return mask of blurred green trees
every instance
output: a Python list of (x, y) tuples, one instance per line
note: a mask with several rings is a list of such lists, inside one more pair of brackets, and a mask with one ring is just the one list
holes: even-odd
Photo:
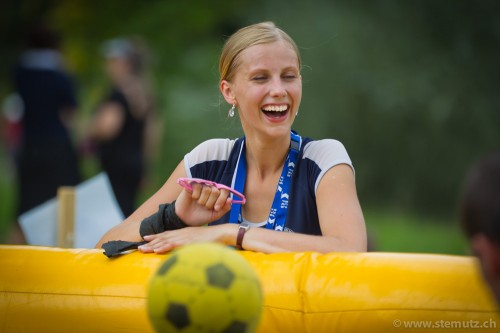
[(104, 88), (99, 46), (107, 38), (133, 34), (143, 36), (153, 51), (152, 76), (164, 129), (161, 147), (156, 147), (158, 159), (153, 169), (152, 182), (145, 192), (148, 196), (162, 183), (186, 152), (202, 140), (212, 137), (235, 137), (241, 134), (237, 120), (228, 120), (225, 116), (229, 107), (218, 94), (218, 55), (225, 37), (241, 26), (260, 21), (273, 20), (294, 38), (302, 50), (304, 95), (296, 126), (301, 134), (317, 138), (336, 138), (344, 143), (354, 162), (360, 199), (364, 207), (394, 208), (421, 214), (439, 214), (451, 218), (454, 214), (462, 180), (469, 165), (482, 154), (500, 146), (500, 2), (484, 0), (432, 0), (410, 1), (384, 0), (371, 1), (351, 0), (281, 1), (277, 0), (201, 1), (122, 0), (118, 1), (52, 1), (5, 1), (0, 6), (1, 56), (0, 99), (10, 92), (8, 71), (22, 46), (21, 36), (30, 20), (43, 17), (63, 32), (69, 64), (79, 80), (83, 120), (92, 112)]

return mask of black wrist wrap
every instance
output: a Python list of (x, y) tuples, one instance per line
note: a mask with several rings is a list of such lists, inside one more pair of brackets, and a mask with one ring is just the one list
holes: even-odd
[(158, 212), (144, 219), (141, 223), (139, 231), (142, 238), (146, 235), (157, 234), (169, 230), (174, 230), (183, 228), (187, 226), (175, 213), (175, 200), (171, 203), (163, 204), (159, 206)]

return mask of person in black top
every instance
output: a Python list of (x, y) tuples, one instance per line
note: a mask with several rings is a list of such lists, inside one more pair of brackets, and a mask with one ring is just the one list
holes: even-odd
[(58, 34), (45, 25), (37, 24), (29, 32), (27, 50), (22, 54), (14, 72), (14, 86), (22, 101), (23, 107), (22, 130), (21, 143), (18, 158), (16, 163), (19, 189), (18, 208), (17, 213), (21, 214), (35, 207), (56, 196), (59, 186), (73, 186), (78, 184), (81, 179), (79, 169), (77, 152), (74, 146), (70, 129), (70, 120), (77, 108), (77, 101), (74, 82), (65, 69), (62, 55), (59, 51), (60, 39)]
[(124, 215), (129, 216), (136, 208), (135, 202), (145, 170), (146, 127), (150, 125), (153, 106), (152, 97), (148, 83), (145, 77), (145, 55), (143, 46), (138, 39), (116, 38), (103, 43), (103, 54), (105, 58), (105, 68), (111, 84), (110, 91), (98, 107), (94, 115), (89, 131), (90, 138), (96, 146), (102, 169), (107, 173), (117, 201)]

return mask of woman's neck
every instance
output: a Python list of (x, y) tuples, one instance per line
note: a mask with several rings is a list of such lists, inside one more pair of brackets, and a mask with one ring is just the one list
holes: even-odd
[(259, 178), (263, 179), (281, 172), (289, 151), (290, 143), (290, 136), (279, 139), (274, 139), (271, 141), (264, 141), (256, 139), (250, 140), (246, 139), (246, 158), (248, 171), (252, 171), (256, 173)]

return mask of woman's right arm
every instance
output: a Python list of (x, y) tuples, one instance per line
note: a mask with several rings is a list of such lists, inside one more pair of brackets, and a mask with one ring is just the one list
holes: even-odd
[(165, 183), (161, 188), (146, 201), (132, 214), (121, 223), (112, 228), (104, 234), (96, 245), (96, 248), (101, 248), (104, 243), (114, 240), (120, 240), (136, 242), (143, 240), (139, 232), (140, 223), (141, 223), (143, 219), (157, 212), (159, 208), (160, 204), (169, 203), (175, 200), (179, 195), (182, 189), (177, 183), (177, 179), (181, 177), (186, 177), (186, 173), (184, 165), (184, 161), (181, 161)]

